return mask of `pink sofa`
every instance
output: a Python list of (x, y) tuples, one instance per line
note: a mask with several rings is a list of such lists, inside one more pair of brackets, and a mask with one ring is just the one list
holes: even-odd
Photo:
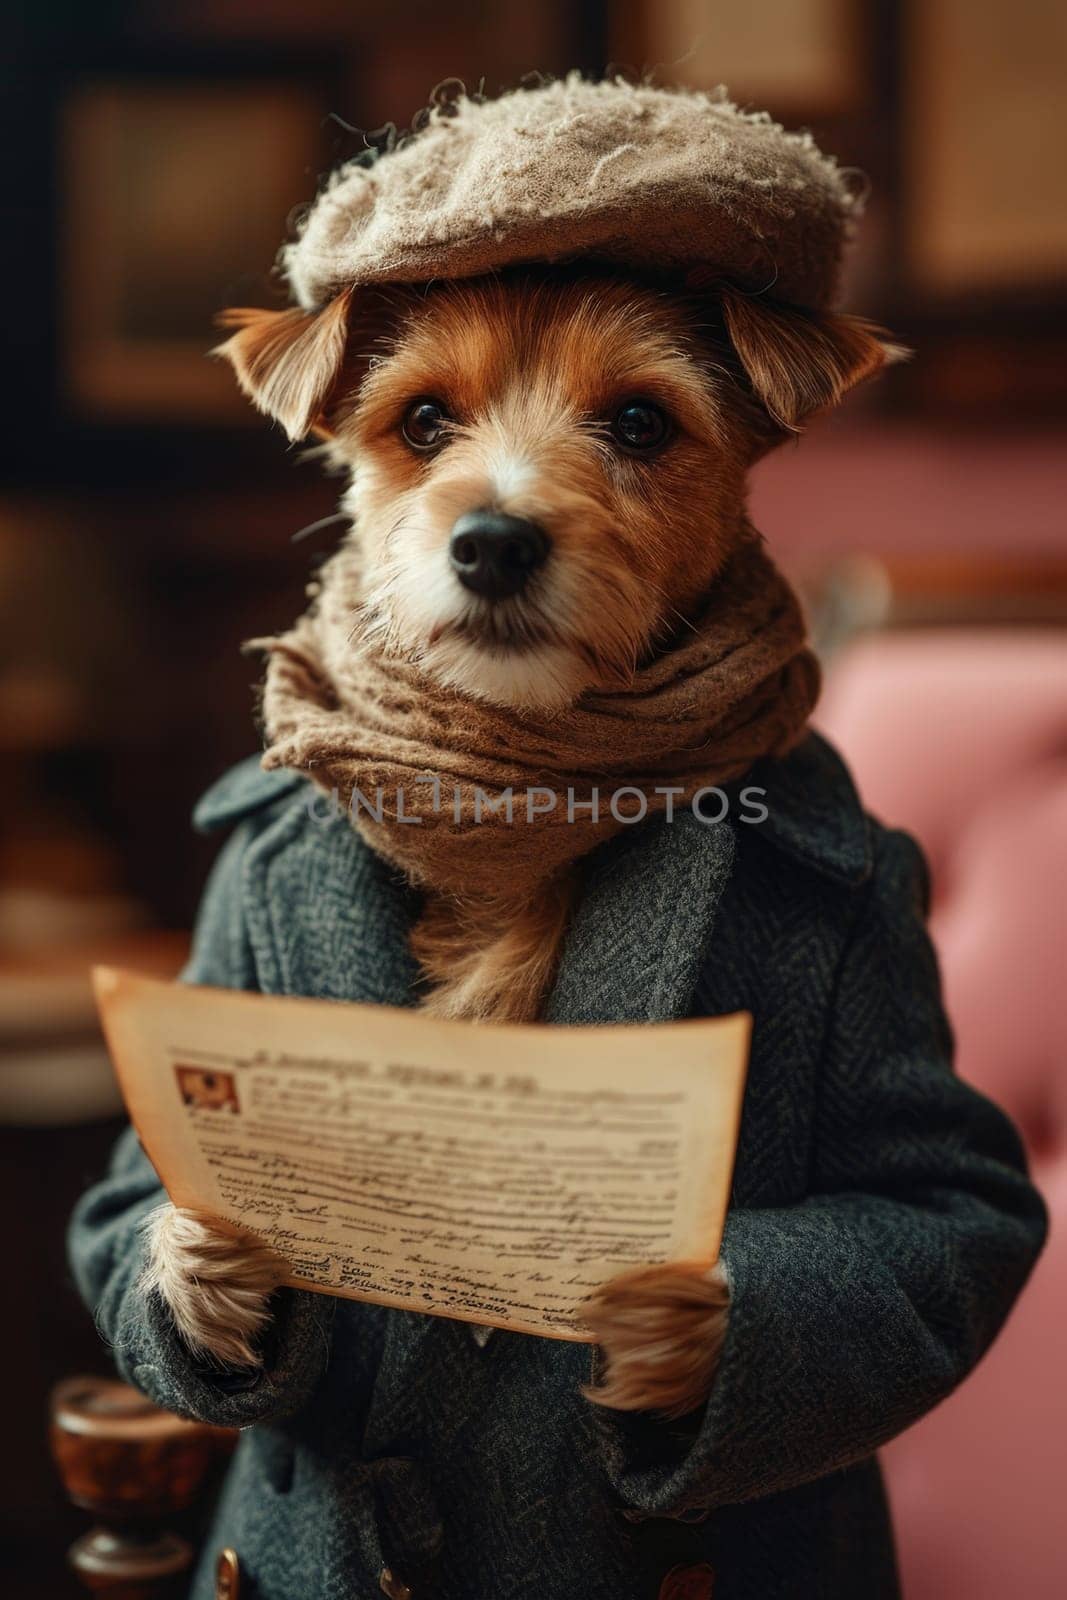
[(873, 634), (852, 642), (833, 663), (818, 722), (849, 759), (866, 803), (881, 819), (914, 832), (929, 854), (934, 882), (933, 934), (941, 957), (948, 1008), (957, 1033), (959, 1072), (1007, 1108), (1022, 1130), (1037, 1181), (1053, 1214), (1050, 1242), (1018, 1309), (980, 1368), (958, 1393), (884, 1452), (907, 1600), (1001, 1600), (1009, 1594), (1044, 1600), (1067, 1596), (1067, 1338), (1067, 731), (1067, 630), (945, 630)]

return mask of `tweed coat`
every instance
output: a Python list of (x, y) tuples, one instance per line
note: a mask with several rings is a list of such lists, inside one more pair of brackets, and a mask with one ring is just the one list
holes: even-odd
[[(482, 1348), (465, 1324), (282, 1289), (259, 1373), (211, 1370), (183, 1349), (161, 1300), (138, 1291), (141, 1219), (164, 1197), (132, 1134), (119, 1142), (109, 1175), (83, 1198), (71, 1225), (74, 1273), (123, 1374), (164, 1407), (243, 1430), (193, 1594), (208, 1600), (217, 1549), (232, 1545), (242, 1562), (242, 1600), (355, 1600), (410, 1588), (416, 1600), (638, 1600), (663, 1594), (703, 1597), (713, 1568), (715, 1600), (886, 1600), (897, 1593), (892, 1541), (875, 1450), (950, 1392), (998, 1332), (1044, 1241), (1045, 1217), (1012, 1126), (994, 1106), (954, 1077), (934, 958), (924, 930), (925, 870), (914, 843), (865, 817), (841, 760), (814, 735), (785, 761), (762, 763), (746, 781), (765, 787), (766, 820), (702, 822), (689, 812), (636, 825), (592, 855), (548, 1010), (548, 1021), (637, 1023), (746, 1009), (754, 1015), (753, 1050), (723, 1256), (733, 1292), (728, 1335), (709, 1404), (680, 1424), (593, 1408), (578, 1392), (598, 1357), (590, 1347), (495, 1331)], [(345, 822), (317, 819), (311, 785), (245, 763), (200, 803), (201, 826), (237, 823), (207, 888), (187, 979), (213, 986), (408, 1005), (415, 975), (405, 942), (417, 901)]]

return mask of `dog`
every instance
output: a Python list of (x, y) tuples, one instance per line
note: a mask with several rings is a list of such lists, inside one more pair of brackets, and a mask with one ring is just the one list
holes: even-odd
[[(358, 526), (367, 569), (366, 627), (440, 683), (504, 707), (557, 710), (590, 690), (624, 685), (635, 666), (683, 630), (742, 534), (748, 473), (757, 460), (902, 352), (860, 318), (783, 306), (722, 283), (689, 296), (645, 278), (586, 268), (509, 269), (479, 279), (339, 294), (323, 312), (235, 310), (222, 318), (230, 336), (220, 349), (248, 396), (297, 440), (314, 434), (327, 461), (349, 473), (341, 507)], [(729, 1287), (719, 1270), (701, 1279), (677, 1267), (656, 1266), (622, 1275), (587, 1303), (584, 1316), (602, 1351), (601, 1380), (588, 1397), (609, 1407), (679, 1416), (699, 1406), (709, 1393), (728, 1316)], [(150, 1220), (145, 1286), (162, 1294), (188, 1344), (210, 1359), (252, 1365), (284, 1267), (259, 1241), (167, 1205)], [(538, 963), (567, 907), (537, 908), (494, 945), (494, 971), (474, 979), (501, 987), (544, 979)], [(436, 933), (432, 916), (424, 920), (415, 950), (443, 1015), (450, 985), (469, 983), (462, 927)]]

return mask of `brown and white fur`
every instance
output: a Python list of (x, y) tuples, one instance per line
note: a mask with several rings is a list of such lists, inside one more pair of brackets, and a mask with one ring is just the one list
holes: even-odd
[[(414, 289), (347, 291), (318, 313), (240, 310), (225, 314), (232, 335), (221, 348), (246, 392), (296, 440), (313, 433), (350, 476), (342, 504), (358, 525), (369, 587), (366, 624), (440, 682), (504, 706), (560, 708), (594, 685), (624, 684), (633, 666), (684, 625), (714, 580), (742, 527), (748, 470), (754, 461), (899, 353), (859, 319), (774, 305), (724, 284), (696, 299), (592, 270), (552, 269)], [(603, 1352), (602, 1380), (589, 1397), (611, 1407), (682, 1414), (707, 1398), (726, 1325), (728, 1288), (723, 1275), (664, 1265), (628, 1273), (603, 1288), (584, 1312)], [(252, 1362), (281, 1266), (258, 1241), (165, 1206), (150, 1223), (146, 1285), (162, 1293), (189, 1345), (222, 1361)], [(503, 902), (470, 910), (469, 937), (453, 915), (435, 921), (432, 900), (415, 942), (439, 1014), (493, 1014), (493, 998), (525, 986), (542, 993), (567, 898), (563, 894), (527, 912)], [(550, 551), (530, 586), (500, 599), (472, 592), (457, 577), (448, 549), (459, 518), (483, 510), (505, 513), (543, 531)], [(667, 431), (655, 449), (627, 449), (616, 420), (634, 402), (655, 408)], [(411, 440), (413, 407), (431, 400), (439, 409), (442, 428), (430, 447)], [(508, 935), (494, 940), (488, 968), (478, 919)]]

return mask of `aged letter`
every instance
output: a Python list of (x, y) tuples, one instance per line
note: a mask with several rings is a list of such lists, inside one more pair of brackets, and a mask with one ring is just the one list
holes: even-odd
[(679, 1260), (705, 1270), (717, 1257), (727, 1201), (742, 1097), (750, 1022), (746, 1015), (657, 1026), (561, 1027), (466, 1024), (383, 1007), (263, 996), (164, 983), (99, 968), (95, 980), (105, 1029), (129, 1112), (171, 1199), (263, 1236), (289, 1261), (294, 1286), (556, 1338), (584, 1339), (576, 1310), (588, 1292), (628, 1266)]

